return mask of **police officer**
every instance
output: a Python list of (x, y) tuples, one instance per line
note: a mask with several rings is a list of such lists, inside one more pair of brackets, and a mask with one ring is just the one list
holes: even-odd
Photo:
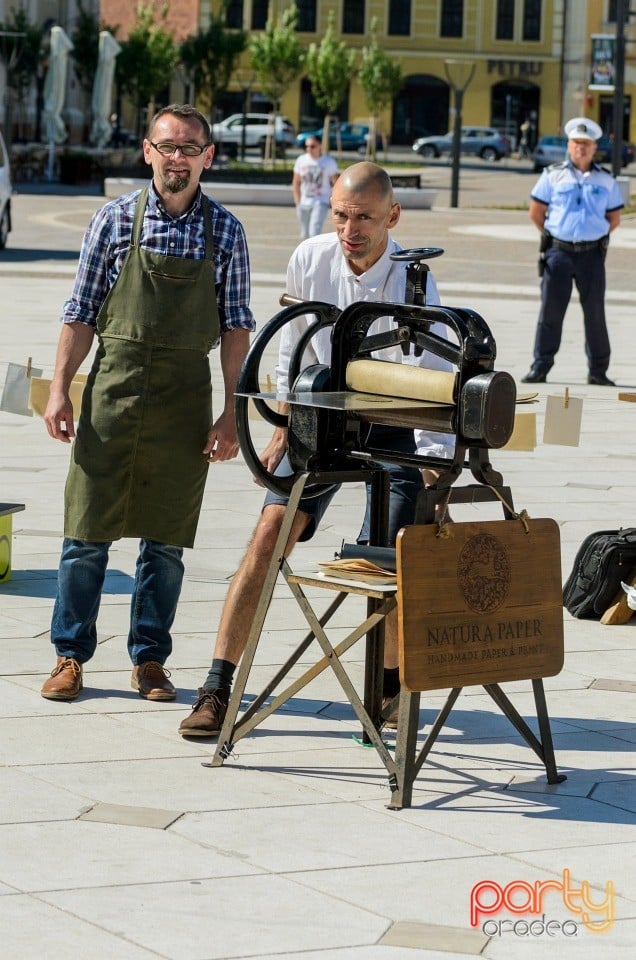
[(562, 326), (574, 282), (579, 293), (584, 317), (586, 352), (589, 370), (587, 383), (595, 385), (616, 386), (607, 376), (610, 352), (604, 305), (605, 285), (605, 258), (610, 232), (619, 225), (622, 196), (616, 180), (593, 161), (597, 141), (602, 134), (601, 126), (587, 118), (573, 118), (564, 127), (568, 140), (568, 160), (545, 169), (532, 191), (529, 209), (530, 218), (542, 233), (540, 269), (542, 302), (536, 333), (532, 368), (522, 380), (526, 383), (545, 382), (561, 342)]

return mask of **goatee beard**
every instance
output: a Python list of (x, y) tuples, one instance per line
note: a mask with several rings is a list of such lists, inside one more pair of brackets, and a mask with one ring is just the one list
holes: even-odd
[(168, 192), (176, 194), (186, 189), (189, 184), (189, 174), (184, 175), (176, 174), (167, 174), (163, 179), (165, 188)]

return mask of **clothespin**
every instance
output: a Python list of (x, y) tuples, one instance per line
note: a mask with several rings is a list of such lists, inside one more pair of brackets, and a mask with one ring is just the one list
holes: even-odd
[(569, 387), (566, 386), (564, 392), (564, 408), (568, 410), (569, 404)]
[(31, 375), (32, 363), (32, 357), (29, 356), (28, 358), (26, 370), (26, 379), (30, 379)]

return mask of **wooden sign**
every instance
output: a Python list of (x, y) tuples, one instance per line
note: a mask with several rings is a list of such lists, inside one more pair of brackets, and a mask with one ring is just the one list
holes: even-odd
[(400, 531), (397, 542), (400, 679), (407, 690), (416, 691), (489, 684), (557, 675), (563, 667), (564, 641), (559, 527), (553, 519), (526, 520), (528, 533), (520, 520), (458, 523), (446, 524), (447, 537), (437, 537), (437, 524), (408, 526)]

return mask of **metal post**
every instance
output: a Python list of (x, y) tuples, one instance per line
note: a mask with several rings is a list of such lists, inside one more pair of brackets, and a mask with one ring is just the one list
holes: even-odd
[(622, 156), (624, 109), (625, 46), (624, 30), (626, 17), (628, 12), (628, 0), (616, 0), (616, 40), (613, 112), (613, 131), (612, 172), (615, 177), (620, 175), (622, 167)]
[(454, 106), (455, 114), (453, 132), (451, 177), (451, 207), (457, 208), (458, 204), (459, 184), (459, 171), (461, 147), (461, 133), (463, 94), (473, 77), (477, 65), (471, 61), (466, 61), (447, 59), (444, 63), (444, 69), (450, 86), (454, 94)]
[[(365, 661), (364, 692), (364, 705), (374, 724), (379, 721), (381, 708), (385, 633), (385, 622), (383, 618), (379, 623), (372, 627), (367, 635)], [(375, 546), (387, 546), (389, 511), (389, 476), (386, 471), (378, 470), (373, 473), (370, 483), (371, 495), (369, 543)], [(367, 598), (367, 616), (371, 616), (383, 602), (373, 598)], [(362, 735), (363, 743), (370, 743), (369, 735), (363, 730)]]
[(243, 86), (242, 91), (243, 98), (242, 105), (242, 120), (241, 139), (240, 156), (241, 162), (245, 162), (246, 150), (246, 127), (248, 107), (249, 86)]
[(454, 104), (455, 112), (452, 149), (451, 188), (451, 208), (458, 208), (459, 186), (459, 176), (461, 145), (462, 110), (463, 98), (463, 90), (455, 88), (454, 93)]

